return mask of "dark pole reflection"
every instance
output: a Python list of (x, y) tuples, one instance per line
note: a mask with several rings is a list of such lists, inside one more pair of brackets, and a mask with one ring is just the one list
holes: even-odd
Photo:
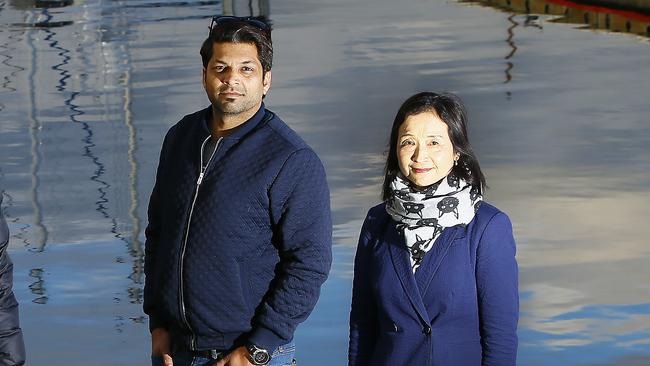
[[(94, 152), (95, 144), (93, 140), (94, 133), (89, 123), (81, 121), (77, 118), (85, 113), (80, 108), (74, 101), (81, 93), (77, 91), (72, 91), (64, 101), (70, 112), (69, 116), (71, 121), (80, 125), (85, 135), (82, 139), (85, 145), (83, 147), (83, 156), (89, 158), (95, 167), (94, 173), (90, 176), (90, 180), (98, 183), (99, 187), (97, 188), (98, 198), (95, 203), (97, 211), (105, 218), (110, 218), (106, 205), (108, 203), (107, 192), (111, 185), (102, 179), (106, 170), (104, 165)], [(51, 67), (51, 69), (56, 71), (60, 76), (55, 89), (60, 92), (67, 92), (67, 81), (71, 76), (69, 71), (64, 68), (71, 61), (70, 51), (59, 45), (59, 41), (55, 39), (56, 33), (49, 28), (44, 26), (52, 17), (47, 9), (43, 9), (43, 14), (47, 17), (46, 21), (40, 23), (44, 31), (47, 35), (43, 40), (49, 42), (49, 46), (58, 51), (57, 55), (61, 57), (61, 62)]]
[[(105, 217), (110, 218), (111, 226), (110, 232), (117, 238), (127, 244), (127, 251), (132, 258), (132, 270), (128, 278), (132, 281), (132, 285), (127, 290), (127, 295), (131, 303), (138, 304), (142, 302), (142, 293), (144, 254), (139, 236), (141, 229), (141, 220), (138, 215), (139, 207), (139, 198), (137, 190), (138, 174), (139, 165), (136, 158), (137, 146), (137, 130), (133, 123), (131, 108), (131, 59), (128, 45), (129, 25), (127, 17), (128, 13), (126, 7), (118, 7), (109, 13), (101, 6), (102, 11), (96, 15), (100, 23), (96, 30), (99, 34), (102, 59), (105, 68), (101, 71), (105, 75), (110, 75), (116, 70), (118, 75), (110, 78), (107, 82), (109, 87), (118, 87), (122, 92), (120, 96), (121, 110), (119, 120), (124, 123), (128, 136), (127, 160), (129, 167), (128, 183), (129, 195), (129, 204), (128, 215), (131, 222), (130, 234), (123, 232), (120, 228), (120, 220), (104, 211)], [(122, 332), (123, 316), (117, 316), (115, 328), (117, 332)], [(91, 57), (82, 52), (83, 58), (88, 67), (92, 66)], [(116, 294), (114, 301), (122, 302), (121, 294)], [(119, 256), (115, 262), (124, 263), (123, 259)], [(108, 19), (108, 24), (103, 22)]]
[[(102, 47), (107, 51), (102, 53), (105, 58), (108, 53), (115, 56), (111, 66), (125, 65), (118, 79), (123, 88), (122, 103), (122, 117), (128, 136), (127, 160), (129, 167), (129, 178), (128, 182), (130, 203), (128, 213), (131, 223), (130, 235), (126, 237), (119, 232), (117, 220), (113, 219), (112, 231), (115, 236), (126, 243), (128, 251), (133, 261), (132, 272), (128, 277), (134, 285), (129, 287), (127, 292), (131, 303), (142, 304), (142, 289), (144, 270), (144, 256), (143, 245), (139, 238), (141, 227), (141, 220), (138, 215), (139, 207), (139, 197), (137, 189), (139, 164), (136, 157), (137, 149), (137, 130), (133, 122), (133, 116), (131, 110), (131, 68), (132, 64), (128, 42), (129, 27), (126, 9), (123, 9), (107, 18), (113, 18), (113, 23), (110, 29), (100, 28), (107, 30), (100, 33)], [(101, 19), (105, 19), (102, 13)], [(105, 59), (105, 63), (110, 62)], [(117, 22), (119, 26), (115, 26)]]
[[(516, 14), (512, 13), (508, 18), (508, 20), (511, 24), (507, 30), (508, 36), (506, 40), (510, 48), (510, 52), (505, 56), (506, 64), (505, 75), (505, 79), (504, 83), (510, 83), (512, 79), (512, 75), (511, 72), (514, 67), (514, 65), (511, 60), (516, 52), (517, 48), (514, 41), (514, 29), (520, 24), (514, 20)], [(506, 91), (506, 96), (508, 100), (510, 99), (512, 94), (510, 90)]]
[[(507, 30), (508, 37), (506, 38), (506, 42), (510, 48), (510, 52), (503, 58), (506, 60), (505, 79), (504, 83), (506, 84), (512, 82), (512, 70), (514, 67), (512, 60), (518, 49), (515, 43), (515, 29), (521, 24), (515, 20), (516, 16), (516, 13), (511, 13), (507, 19), (510, 24)], [(539, 29), (543, 29), (537, 22), (538, 16), (527, 14), (524, 23), (524, 27), (534, 27)], [(510, 99), (512, 95), (512, 91), (506, 91), (507, 100)], [(529, 10), (529, 4), (526, 0), (526, 9)]]
[[(94, 153), (93, 148), (96, 146), (93, 141), (93, 132), (89, 124), (78, 120), (78, 116), (85, 114), (75, 103), (76, 98), (81, 92), (69, 92), (69, 96), (63, 101), (71, 112), (69, 115), (71, 121), (80, 125), (85, 135), (82, 140), (85, 144), (83, 147), (83, 156), (88, 157), (96, 168), (90, 179), (100, 185), (97, 189), (99, 197), (95, 203), (97, 211), (101, 213), (104, 218), (110, 218), (105, 204), (109, 201), (106, 197), (107, 191), (110, 186), (108, 183), (100, 179), (105, 172), (105, 167)], [(56, 89), (60, 92), (66, 92), (67, 81), (70, 77), (70, 73), (62, 67), (69, 63), (71, 59), (69, 55), (70, 51), (60, 46), (58, 41), (55, 38), (56, 33), (47, 28), (43, 28), (47, 35), (43, 40), (49, 42), (49, 46), (57, 51), (62, 60), (60, 63), (50, 67), (59, 73), (60, 77)], [(44, 13), (51, 18), (46, 9), (43, 9)]]
[(32, 302), (38, 304), (46, 304), (48, 300), (48, 296), (46, 294), (45, 283), (43, 279), (44, 271), (42, 268), (35, 268), (30, 270), (29, 276), (35, 280), (29, 286), (30, 291), (37, 296)]
[(3, 77), (3, 80), (1, 86), (3, 89), (9, 92), (14, 92), (17, 90), (12, 84), (17, 74), (25, 70), (25, 68), (18, 65), (12, 63), (13, 58), (12, 53), (15, 49), (9, 46), (14, 43), (17, 43), (21, 40), (19, 32), (15, 32), (9, 31), (9, 34), (7, 38), (8, 42), (4, 44), (0, 45), (1, 50), (0, 54), (3, 58), (1, 64), (8, 67), (12, 71)]

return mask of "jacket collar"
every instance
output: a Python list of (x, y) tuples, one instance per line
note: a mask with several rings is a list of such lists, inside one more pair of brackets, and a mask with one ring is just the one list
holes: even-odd
[[(265, 116), (267, 111), (263, 102), (257, 112), (249, 119), (233, 130), (234, 131), (223, 139), (231, 140), (239, 140), (261, 123), (266, 120)], [(201, 127), (203, 138), (204, 140), (211, 132), (209, 126), (209, 122), (212, 117), (212, 106), (209, 106), (203, 110), (201, 114)]]

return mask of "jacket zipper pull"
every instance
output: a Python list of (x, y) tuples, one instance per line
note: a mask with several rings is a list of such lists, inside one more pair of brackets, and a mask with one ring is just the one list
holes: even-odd
[(200, 172), (200, 174), (197, 180), (197, 186), (201, 184), (204, 176), (204, 172)]

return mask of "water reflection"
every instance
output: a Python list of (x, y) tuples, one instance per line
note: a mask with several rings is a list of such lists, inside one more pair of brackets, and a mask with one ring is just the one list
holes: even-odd
[(222, 15), (246, 16), (261, 17), (265, 19), (268, 19), (270, 15), (270, 0), (250, 0), (244, 1), (228, 0), (224, 0), (222, 7)]
[(517, 50), (517, 48), (514, 42), (514, 29), (520, 24), (514, 20), (515, 17), (514, 14), (510, 16), (509, 15), (508, 20), (512, 25), (507, 29), (508, 36), (506, 41), (512, 50), (505, 56), (505, 60), (508, 60), (507, 64), (508, 66), (505, 71), (506, 77), (505, 83), (511, 82), (512, 77), (510, 71), (513, 67), (513, 64), (509, 60), (513, 57)]
[(28, 117), (30, 124), (30, 131), (31, 147), (30, 151), (31, 159), (30, 173), (31, 179), (30, 200), (34, 214), (33, 221), (36, 228), (35, 247), (38, 252), (43, 250), (47, 241), (48, 235), (48, 231), (43, 222), (43, 211), (39, 199), (39, 192), (40, 180), (38, 172), (41, 164), (42, 156), (40, 149), (42, 143), (41, 138), (42, 126), (37, 116), (36, 94), (37, 90), (35, 82), (35, 76), (37, 71), (36, 54), (36, 49), (34, 45), (32, 35), (28, 33), (27, 40), (31, 55), (31, 65), (28, 76), (29, 84), (29, 104)]
[[(345, 362), (350, 280), (356, 237), (367, 208), (377, 203), (385, 145), (391, 120), (402, 99), (417, 90), (451, 90), (460, 93), (470, 108), (470, 132), (491, 186), (487, 198), (512, 216), (519, 242), (522, 300), (520, 360), (522, 365), (627, 365), (648, 363), (650, 328), (647, 280), (647, 224), (650, 180), (647, 90), (649, 62), (647, 45), (637, 38), (578, 31), (547, 22), (555, 5), (551, 2), (515, 2), (501, 12), (484, 7), (442, 2), (397, 3), (391, 0), (366, 0), (359, 2), (274, 3), (276, 57), (273, 87), (267, 102), (318, 151), (328, 170), (334, 213), (335, 262), (314, 315), (298, 329), (299, 361), (312, 365), (339, 365)], [(0, 2), (0, 96), (3, 119), (0, 125), (0, 169), (16, 267), (16, 283), (33, 365), (54, 359), (71, 360), (70, 339), (84, 359), (120, 347), (121, 351), (99, 364), (146, 364), (148, 332), (142, 309), (142, 243), (147, 203), (163, 134), (182, 115), (207, 105), (200, 83), (199, 44), (206, 35), (210, 17), (215, 14), (250, 15), (270, 18), (270, 1), (87, 1), (59, 2), (59, 8), (37, 7), (36, 2)], [(575, 13), (590, 23), (604, 15)]]
[[(646, 189), (617, 190), (622, 181), (647, 181), (647, 174), (634, 174), (630, 172), (624, 176), (599, 177), (579, 176), (563, 167), (529, 168), (520, 166), (515, 169), (504, 167), (489, 170), (492, 184), (491, 197), (502, 198), (502, 204), (516, 219), (516, 230), (519, 242), (519, 259), (521, 267), (522, 311), (520, 338), (527, 352), (523, 358), (527, 361), (534, 360), (551, 351), (561, 360), (560, 364), (579, 364), (617, 358), (621, 353), (646, 354), (650, 339), (650, 292), (647, 287), (647, 247), (643, 239), (649, 234), (646, 226), (631, 226), (626, 223), (632, 217), (647, 217), (650, 213), (646, 203), (650, 200), (650, 193)], [(532, 182), (529, 177), (546, 177)], [(611, 364), (626, 365), (619, 360)]]
[[(38, 197), (40, 184), (39, 171), (42, 159), (41, 151), (43, 126), (39, 114), (43, 107), (37, 105), (37, 80), (44, 76), (39, 69), (42, 62), (39, 58), (42, 53), (37, 44), (41, 39), (34, 32), (45, 32), (42, 41), (57, 54), (53, 59), (59, 59), (49, 68), (56, 72), (57, 77), (55, 85), (56, 92), (65, 97), (62, 104), (68, 108), (67, 114), (69, 121), (81, 127), (82, 135), (82, 156), (87, 158), (94, 167), (89, 179), (99, 185), (96, 189), (95, 209), (104, 218), (109, 220), (111, 227), (110, 231), (128, 245), (128, 252), (133, 258), (133, 272), (128, 276), (133, 282), (133, 287), (128, 289), (127, 293), (133, 303), (141, 303), (142, 265), (142, 245), (138, 237), (140, 229), (140, 220), (137, 214), (138, 209), (136, 145), (137, 138), (130, 111), (129, 69), (122, 73), (122, 65), (129, 65), (128, 52), (119, 52), (125, 47), (125, 30), (119, 30), (120, 23), (107, 25), (115, 30), (108, 32), (99, 30), (108, 30), (96, 21), (104, 18), (92, 12), (93, 8), (102, 11), (98, 6), (88, 8), (82, 14), (91, 22), (83, 23), (84, 30), (98, 35), (101, 47), (101, 60), (98, 64), (92, 52), (97, 40), (92, 37), (83, 39), (88, 47), (77, 47), (74, 52), (64, 46), (66, 42), (58, 40), (58, 34), (51, 28), (73, 24), (73, 21), (55, 21), (49, 9), (71, 5), (65, 2), (51, 3), (35, 2), (32, 7), (41, 9), (25, 13), (25, 17), (29, 21), (19, 24), (28, 28), (27, 38), (31, 56), (31, 65), (28, 76), (29, 83), (30, 105), (29, 112), (31, 147), (31, 200), (34, 214), (33, 223), (35, 230), (31, 231), (31, 237), (25, 240), (38, 252), (45, 250), (48, 239), (48, 231), (43, 221), (43, 209)], [(129, 211), (133, 230), (126, 236), (118, 230), (120, 220), (110, 213), (109, 192), (112, 186), (102, 177), (106, 174), (107, 168), (95, 151), (98, 147), (95, 141), (95, 132), (90, 122), (84, 120), (85, 114), (83, 102), (78, 100), (88, 94), (95, 94), (93, 86), (87, 85), (88, 78), (79, 78), (80, 84), (73, 85), (72, 74), (69, 69), (74, 58), (80, 59), (86, 70), (91, 70), (95, 64), (105, 65), (103, 76), (103, 95), (109, 99), (111, 94), (124, 93), (123, 114), (111, 116), (104, 113), (102, 119), (107, 122), (111, 119), (118, 121), (123, 121), (128, 131), (128, 142), (127, 157), (130, 168), (129, 175), (131, 201)], [(44, 285), (42, 277), (43, 268), (32, 269), (30, 276), (39, 278), (30, 287), (34, 293), (40, 295)], [(17, 90), (9, 86), (11, 79), (25, 68), (18, 68), (13, 72), (4, 76), (5, 80), (4, 87), (10, 91)], [(47, 303), (47, 297), (40, 296), (33, 302), (43, 304)], [(95, 23), (99, 29), (89, 29), (88, 23)], [(11, 56), (7, 56), (4, 63), (10, 65)], [(22, 4), (28, 9), (33, 8), (28, 4)], [(7, 43), (3, 48), (8, 49), (11, 43)], [(118, 18), (112, 13), (112, 21)], [(127, 88), (121, 88), (125, 81)]]
[(475, 3), (492, 7), (506, 11), (522, 14), (542, 14), (555, 16), (548, 21), (557, 23), (578, 24), (587, 29), (628, 33), (646, 37), (650, 37), (650, 18), (648, 4), (643, 2), (609, 1), (611, 2), (591, 1), (538, 0), (459, 0), (463, 3)]
[(54, 8), (59, 8), (69, 6), (73, 4), (74, 0), (9, 0), (9, 5), (13, 8), (19, 10), (29, 10), (35, 8), (41, 8), (45, 9)]
[[(512, 15), (508, 17), (508, 20), (512, 25), (507, 29), (508, 37), (506, 41), (511, 49), (511, 50), (505, 57), (506, 62), (507, 66), (505, 70), (505, 79), (504, 83), (509, 83), (512, 79), (511, 70), (513, 69), (514, 65), (511, 60), (517, 50), (514, 40), (514, 29), (520, 24), (514, 20), (515, 16), (513, 13)], [(509, 89), (506, 93), (508, 100), (511, 96), (511, 92)]]
[(29, 286), (30, 291), (37, 297), (31, 301), (37, 304), (46, 304), (48, 300), (46, 293), (43, 277), (45, 271), (41, 268), (35, 268), (30, 270), (29, 275), (34, 280)]

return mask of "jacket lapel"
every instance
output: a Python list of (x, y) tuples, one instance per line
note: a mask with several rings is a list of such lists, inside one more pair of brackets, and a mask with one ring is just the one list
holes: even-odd
[(388, 225), (385, 237), (385, 241), (388, 246), (393, 266), (397, 274), (409, 300), (421, 319), (428, 324), (430, 323), (428, 314), (425, 307), (414, 277), (410, 263), (409, 257), (409, 253), (402, 237), (396, 227), (396, 223), (391, 220)]
[(449, 249), (455, 240), (464, 236), (463, 234), (466, 228), (463, 227), (454, 227), (445, 229), (436, 240), (433, 246), (427, 254), (426, 254), (422, 263), (415, 273), (415, 281), (420, 291), (422, 298), (425, 295), (432, 280), (446, 256)]

